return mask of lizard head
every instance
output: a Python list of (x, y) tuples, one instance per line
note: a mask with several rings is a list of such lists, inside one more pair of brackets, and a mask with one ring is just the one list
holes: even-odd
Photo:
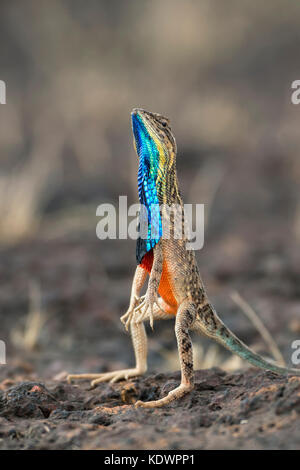
[(176, 142), (170, 127), (169, 119), (159, 114), (150, 112), (136, 107), (132, 112), (132, 126), (134, 138), (134, 145), (139, 158), (146, 158), (149, 162), (161, 167), (166, 163), (175, 162), (176, 154)]

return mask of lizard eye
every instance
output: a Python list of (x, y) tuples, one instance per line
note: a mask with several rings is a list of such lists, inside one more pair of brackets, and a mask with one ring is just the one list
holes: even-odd
[(154, 115), (157, 121), (161, 126), (166, 127), (170, 124), (170, 123), (169, 119), (159, 114), (156, 114)]
[(164, 128), (168, 126), (169, 124), (169, 120), (165, 118), (160, 118), (159, 121), (160, 123)]

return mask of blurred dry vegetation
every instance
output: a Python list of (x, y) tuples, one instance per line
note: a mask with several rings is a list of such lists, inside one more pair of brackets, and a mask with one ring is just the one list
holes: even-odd
[[(50, 313), (55, 310), (68, 320), (66, 310), (73, 314), (80, 290), (95, 293), (93, 302), (81, 299), (85, 313), (103, 311), (101, 298), (121, 296), (119, 303), (106, 304), (107, 316), (116, 321), (127, 301), (130, 278), (134, 268), (134, 244), (116, 240), (115, 245), (95, 240), (96, 206), (104, 201), (117, 204), (119, 195), (128, 194), (130, 203), (136, 202), (136, 158), (133, 153), (130, 126), (130, 110), (137, 105), (169, 116), (178, 142), (178, 171), (185, 202), (205, 203), (207, 219), (205, 249), (199, 254), (205, 279), (217, 301), (224, 282), (231, 288), (247, 286), (249, 279), (264, 279), (279, 284), (291, 264), (293, 287), (284, 285), (285, 292), (293, 292), (292, 317), (299, 315), (299, 292), (294, 289), (299, 280), (299, 264), (300, 220), (300, 134), (299, 130), (300, 106), (291, 105), (291, 83), (300, 77), (300, 3), (294, 1), (218, 0), (126, 0), (28, 0), (24, 1), (2, 0), (0, 7), (0, 78), (7, 84), (7, 104), (0, 107), (0, 239), (3, 261), (1, 280), (6, 283), (8, 265), (19, 273), (17, 285), (5, 293), (0, 315), (4, 319), (9, 311), (9, 291), (13, 297), (18, 286), (26, 296), (25, 283), (33, 278), (47, 290), (48, 278), (40, 273), (51, 270), (65, 290), (59, 297), (64, 306), (53, 307), (51, 294), (43, 293), (41, 302)], [(24, 344), (32, 344), (37, 321), (42, 329), (46, 320), (40, 315), (32, 315), (30, 304), (22, 300), (15, 310), (21, 316), (28, 310), (27, 326), (22, 323)], [(266, 289), (254, 303), (269, 324), (278, 317), (277, 333), (281, 328), (280, 311), (273, 312), (274, 298), (267, 298)], [(67, 286), (59, 270), (60, 262), (65, 256), (76, 272)], [(67, 256), (68, 240), (87, 232), (80, 240), (81, 248)], [(84, 272), (89, 261), (93, 275), (81, 287), (78, 271)], [(40, 239), (52, 240), (51, 249), (37, 248)], [(19, 324), (12, 335), (18, 345), (22, 344)], [(259, 284), (249, 288), (249, 296), (259, 296)], [(90, 239), (94, 241), (86, 257), (81, 251)], [(41, 256), (47, 256), (49, 261), (38, 262), (34, 243)], [(32, 290), (34, 299), (40, 296), (37, 285)], [(230, 311), (229, 305), (220, 298), (219, 305)], [(204, 363), (208, 366), (219, 361), (210, 361), (214, 351)], [(61, 341), (65, 345), (73, 341), (65, 335)], [(83, 319), (74, 324), (80, 329), (84, 323)], [(114, 280), (121, 271), (125, 279)], [(48, 327), (53, 332), (57, 326), (55, 322)], [(12, 272), (9, 282), (13, 284), (15, 279)]]
[[(297, 2), (275, 0), (270, 3), (250, 0), (242, 2), (209, 0), (198, 2), (177, 0), (151, 1), (95, 1), (1, 1), (1, 78), (7, 82), (7, 105), (1, 107), (0, 145), (1, 170), (0, 193), (1, 241), (11, 241), (32, 233), (48, 211), (75, 203), (100, 202), (104, 199), (115, 201), (116, 194), (128, 193), (128, 179), (132, 180), (131, 190), (134, 195), (135, 163), (132, 157), (129, 112), (134, 105), (170, 115), (176, 132), (181, 159), (191, 152), (196, 154), (197, 170), (210, 161), (208, 154), (218, 152), (217, 165), (230, 172), (233, 150), (248, 169), (248, 159), (264, 160), (271, 174), (273, 165), (281, 165), (296, 192), (300, 177), (299, 144), (299, 109), (290, 102), (290, 84), (299, 74), (300, 6)], [(206, 186), (214, 185), (216, 166), (205, 170)], [(197, 172), (192, 201), (200, 200), (202, 195)], [(299, 233), (299, 206), (295, 216), (295, 233)], [(258, 187), (263, 196), (268, 187)], [(253, 179), (252, 187), (258, 183)]]

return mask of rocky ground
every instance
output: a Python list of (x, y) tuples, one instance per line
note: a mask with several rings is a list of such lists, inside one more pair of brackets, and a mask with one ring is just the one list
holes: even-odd
[(153, 410), (137, 409), (132, 405), (137, 399), (150, 400), (162, 396), (178, 384), (180, 377), (179, 373), (150, 375), (144, 378), (111, 385), (102, 385), (92, 391), (86, 383), (80, 386), (69, 385), (62, 381), (23, 381), (13, 385), (11, 379), (3, 380), (1, 388), (0, 417), (1, 435), (0, 448), (11, 449), (168, 449), (290, 449), (300, 448), (300, 378), (279, 378), (270, 373), (253, 371), (229, 374), (217, 368), (197, 372), (195, 390), (184, 398), (166, 408)]
[[(172, 322), (156, 323), (154, 333), (149, 330), (149, 371), (145, 377), (115, 384), (102, 384), (91, 390), (88, 382), (68, 384), (65, 379), (67, 372), (100, 372), (128, 366), (133, 363), (130, 341), (119, 321), (119, 316), (127, 306), (133, 260), (131, 242), (106, 242), (105, 250), (99, 250), (99, 242), (86, 235), (76, 239), (37, 240), (2, 250), (0, 270), (1, 286), (1, 335), (7, 346), (7, 364), (0, 367), (0, 448), (6, 449), (280, 449), (300, 448), (300, 378), (283, 378), (267, 372), (246, 368), (243, 362), (232, 362), (232, 356), (220, 348), (214, 349), (211, 343), (194, 337), (196, 367), (205, 369), (197, 371), (195, 390), (184, 398), (163, 409), (151, 410), (135, 409), (133, 404), (137, 399), (150, 400), (163, 396), (178, 384), (179, 377), (176, 346)], [(261, 315), (290, 365), (291, 342), (299, 336), (299, 287), (298, 260), (292, 245), (271, 255), (269, 246), (261, 249), (259, 259), (255, 248), (243, 253), (243, 263), (231, 256), (221, 264), (212, 261), (212, 247), (201, 254), (209, 292), (222, 317), (239, 336), (256, 350), (269, 357), (270, 353), (259, 334), (228, 297), (233, 287), (245, 296)]]
[(135, 262), (135, 240), (98, 240), (96, 208), (103, 203), (113, 203), (117, 216), (119, 195), (128, 195), (128, 206), (138, 201), (136, 178), (138, 163), (132, 145), (130, 110), (137, 106), (169, 116), (178, 146), (177, 171), (184, 202), (205, 204), (204, 245), (196, 254), (208, 295), (223, 321), (248, 345), (265, 357), (272, 358), (270, 347), (231, 295), (235, 291), (253, 308), (277, 344), (288, 366), (292, 366), (293, 341), (300, 339), (300, 162), (299, 105), (292, 104), (293, 84), (299, 77), (300, 3), (277, 0), (271, 4), (255, 0), (221, 2), (216, 0), (147, 2), (94, 1), (86, 2), (59, 0), (51, 2), (11, 1), (0, 3), (0, 78), (7, 83), (7, 104), (0, 109), (0, 346), (6, 343), (6, 364), (0, 364), (0, 449), (300, 449), (300, 379), (283, 378), (251, 368), (212, 342), (193, 335), (196, 387), (192, 393), (168, 407), (153, 411), (133, 408), (135, 399), (149, 400), (164, 395), (179, 382), (178, 354), (172, 322), (155, 322), (153, 333), (148, 324), (149, 366), (146, 377), (111, 385), (103, 384), (91, 391), (88, 382), (66, 384), (67, 373), (99, 373), (132, 366), (134, 362), (130, 338), (118, 319), (127, 310)]

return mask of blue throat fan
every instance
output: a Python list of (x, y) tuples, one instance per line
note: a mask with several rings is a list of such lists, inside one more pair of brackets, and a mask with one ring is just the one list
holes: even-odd
[(139, 230), (140, 235), (137, 240), (136, 251), (137, 264), (141, 264), (144, 257), (158, 242), (162, 236), (162, 224), (156, 187), (158, 176), (158, 171), (160, 159), (160, 153), (154, 141), (139, 115), (132, 113), (132, 125), (136, 150), (139, 158), (138, 181), (138, 185), (139, 199), (142, 207), (140, 215)]

